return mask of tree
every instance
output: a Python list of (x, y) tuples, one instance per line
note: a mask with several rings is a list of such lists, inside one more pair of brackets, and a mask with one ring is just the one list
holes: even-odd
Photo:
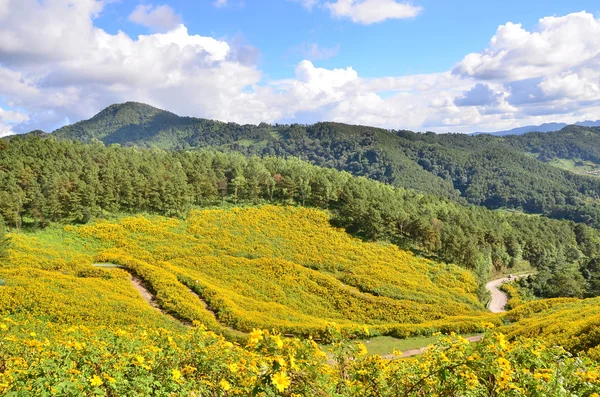
[(0, 215), (0, 259), (2, 259), (6, 258), (8, 254), (8, 250), (10, 241), (9, 240), (5, 235), (6, 227), (3, 219)]

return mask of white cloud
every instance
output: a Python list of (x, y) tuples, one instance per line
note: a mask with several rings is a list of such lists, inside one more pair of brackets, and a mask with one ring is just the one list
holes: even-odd
[(565, 99), (570, 98), (582, 100), (596, 100), (600, 99), (600, 88), (598, 84), (598, 75), (587, 77), (574, 72), (569, 71), (558, 75), (549, 76), (542, 81), (538, 85), (541, 90), (548, 98), (561, 99)]
[(228, 2), (228, 0), (215, 0), (213, 3), (214, 6), (218, 8), (220, 8), (226, 6)]
[(399, 19), (412, 18), (418, 15), (423, 9), (406, 2), (399, 2), (395, 0), (337, 0), (332, 3), (326, 3), (326, 7), (330, 10), (331, 14), (338, 17), (351, 19), (353, 22), (367, 25), (384, 21), (390, 19)]
[(466, 56), (451, 72), (365, 79), (351, 66), (329, 69), (316, 66), (310, 59), (322, 59), (335, 51), (308, 45), (306, 59), (296, 65), (295, 75), (288, 79), (269, 81), (257, 67), (258, 51), (237, 35), (230, 42), (190, 33), (181, 23), (164, 32), (131, 37), (123, 32), (111, 34), (95, 26), (95, 18), (103, 9), (103, 2), (91, 0), (47, 0), (0, 0), (0, 98), (12, 111), (0, 111), (0, 133), (21, 132), (39, 128), (49, 131), (66, 123), (90, 117), (109, 104), (133, 100), (143, 102), (181, 114), (244, 123), (328, 120), (393, 128), (459, 132), (502, 129), (551, 121), (573, 122), (586, 119), (597, 119), (600, 112), (600, 43), (594, 35), (600, 23), (589, 14), (581, 13), (542, 19), (535, 31), (529, 32), (514, 23), (499, 27), (487, 50)]
[(19, 112), (7, 110), (0, 108), (0, 138), (3, 137), (14, 134), (12, 130), (12, 125), (21, 123), (26, 122), (29, 118), (27, 115)]
[(160, 5), (155, 7), (151, 5), (138, 5), (135, 9), (129, 16), (129, 20), (133, 22), (149, 28), (157, 32), (161, 32), (168, 31), (177, 27), (182, 23), (180, 16), (176, 15), (173, 9), (167, 5)]
[(454, 68), (454, 73), (485, 80), (520, 80), (541, 77), (561, 72), (570, 68), (577, 68), (590, 63), (598, 66), (600, 53), (600, 20), (595, 19), (593, 15), (585, 12), (579, 12), (560, 17), (547, 17), (540, 20), (535, 30), (531, 32), (526, 31), (521, 24), (508, 23), (499, 27), (496, 33), (492, 38), (488, 48), (482, 52), (469, 54)]

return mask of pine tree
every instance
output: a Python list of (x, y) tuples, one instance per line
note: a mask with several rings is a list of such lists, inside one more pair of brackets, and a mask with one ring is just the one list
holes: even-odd
[(3, 219), (0, 215), (0, 259), (6, 258), (8, 254), (9, 243), (9, 239), (5, 236), (5, 224)]

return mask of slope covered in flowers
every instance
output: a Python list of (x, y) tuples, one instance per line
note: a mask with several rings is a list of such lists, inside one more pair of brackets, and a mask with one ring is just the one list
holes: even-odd
[(119, 269), (106, 270), (92, 267), (94, 251), (100, 248), (70, 233), (54, 229), (49, 231), (39, 232), (35, 235), (15, 234), (11, 236), (12, 247), (8, 260), (2, 261), (0, 268), (0, 277), (6, 284), (0, 288), (0, 315), (12, 315), (36, 318), (54, 322), (74, 324), (101, 325), (124, 325), (160, 326), (170, 328), (179, 327), (179, 323), (162, 314), (142, 300), (138, 291), (132, 288), (129, 272)]
[(511, 337), (525, 337), (542, 339), (552, 344), (560, 345), (572, 352), (583, 351), (600, 360), (600, 298), (586, 299), (582, 300), (562, 298), (529, 302), (522, 305), (508, 313), (508, 319), (515, 322), (502, 329)]
[[(12, 396), (201, 396), (399, 396), (459, 395), (464, 396), (573, 396), (599, 397), (600, 371), (598, 349), (598, 300), (554, 299), (523, 303), (504, 315), (489, 314), (476, 299), (476, 282), (469, 271), (419, 258), (392, 245), (362, 242), (330, 226), (326, 212), (303, 208), (268, 206), (192, 212), (186, 220), (138, 216), (13, 236), (9, 258), (0, 265), (0, 351), (0, 394)], [(375, 334), (403, 336), (438, 332), (473, 332), (514, 321), (500, 329), (504, 334), (488, 330), (482, 342), (470, 344), (460, 337), (445, 338), (422, 356), (404, 361), (365, 356), (366, 347), (348, 339)], [(131, 284), (132, 273), (154, 294), (160, 311), (148, 304)], [(315, 337), (331, 343), (327, 353), (316, 344)], [(100, 262), (119, 264), (122, 268), (93, 267)]]
[[(117, 263), (131, 269), (148, 283), (156, 293), (159, 301), (181, 300), (170, 309), (180, 318), (205, 322), (203, 318), (191, 315), (182, 306), (186, 289), (191, 289), (206, 302), (221, 324), (245, 332), (255, 328), (276, 328), (287, 333), (312, 334), (332, 320), (342, 325), (363, 324), (379, 327), (384, 332), (428, 332), (424, 327), (440, 328), (440, 322), (451, 316), (462, 316), (456, 325), (460, 331), (472, 331), (486, 314), (476, 297), (476, 281), (470, 273), (454, 266), (448, 266), (417, 258), (390, 245), (361, 242), (330, 226), (326, 212), (304, 208), (266, 206), (257, 208), (235, 208), (231, 210), (207, 210), (192, 212), (187, 221), (159, 218), (148, 219), (140, 216), (69, 229), (80, 236), (91, 239), (105, 247), (96, 254), (96, 261)], [(412, 330), (404, 330), (407, 324), (420, 325)], [(168, 285), (163, 285), (167, 279), (173, 281)]]
[[(139, 277), (155, 295), (158, 305), (166, 312), (188, 324), (197, 321), (218, 332), (233, 330), (248, 332), (255, 328), (268, 328), (298, 335), (319, 335), (330, 321), (342, 326), (367, 325), (375, 332), (401, 336), (430, 333), (441, 330), (463, 332), (480, 331), (482, 321), (500, 321), (485, 311), (476, 296), (477, 283), (471, 273), (458, 267), (425, 260), (388, 244), (362, 242), (331, 226), (326, 212), (306, 208), (263, 206), (265, 207), (194, 211), (185, 221), (168, 218), (135, 216), (113, 221), (101, 221), (85, 226), (69, 226), (64, 229), (13, 236), (13, 247), (8, 265), (2, 268), (0, 275), (8, 284), (0, 290), (2, 312), (6, 314), (31, 313), (35, 315), (42, 313), (51, 321), (85, 320), (92, 324), (102, 324), (107, 314), (113, 324), (131, 321), (157, 323), (173, 322), (145, 303), (128, 283), (129, 272)], [(102, 269), (91, 266), (96, 262), (108, 262), (120, 265), (125, 269)]]

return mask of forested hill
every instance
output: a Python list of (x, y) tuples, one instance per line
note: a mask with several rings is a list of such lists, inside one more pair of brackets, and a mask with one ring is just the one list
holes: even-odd
[(110, 106), (91, 119), (61, 128), (53, 133), (59, 138), (91, 142), (96, 139), (108, 144), (169, 149), (187, 149), (209, 147), (246, 154), (296, 156), (313, 164), (341, 170), (391, 184), (490, 208), (511, 208), (600, 226), (600, 178), (595, 177), (594, 170), (600, 162), (600, 133), (599, 129), (571, 126), (557, 132), (543, 134), (532, 133), (521, 136), (499, 137), (480, 135), (417, 133), (335, 123), (319, 123), (312, 125), (243, 125), (180, 116), (139, 103), (124, 103)]
[(147, 150), (104, 145), (99, 142), (88, 144), (37, 136), (17, 136), (6, 142), (0, 140), (0, 217), (11, 230), (40, 229), (54, 222), (87, 223), (96, 218), (110, 217), (115, 214), (148, 212), (184, 218), (193, 207), (268, 203), (317, 207), (330, 211), (333, 224), (365, 239), (388, 241), (444, 262), (456, 264), (475, 272), (482, 286), (492, 272), (537, 268), (538, 277), (532, 288), (539, 296), (600, 296), (600, 231), (581, 224), (504, 211), (491, 211), (482, 207), (461, 205), (449, 200), (391, 186), (362, 177), (354, 177), (347, 173), (312, 165), (294, 158), (244, 156), (238, 153), (221, 153), (210, 150), (180, 151)]

